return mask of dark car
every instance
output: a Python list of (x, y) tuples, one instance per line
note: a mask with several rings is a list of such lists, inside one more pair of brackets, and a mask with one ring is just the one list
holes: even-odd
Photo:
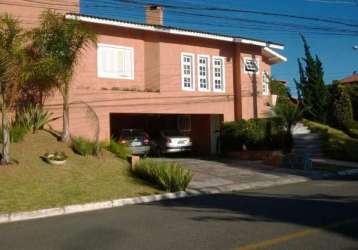
[(119, 136), (118, 143), (123, 144), (127, 144), (129, 147), (133, 155), (147, 155), (151, 149), (151, 144), (149, 136), (144, 130), (138, 129), (122, 129)]

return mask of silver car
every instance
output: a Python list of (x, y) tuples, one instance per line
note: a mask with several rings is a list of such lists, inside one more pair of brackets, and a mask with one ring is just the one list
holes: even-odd
[(118, 143), (123, 144), (127, 144), (129, 147), (133, 155), (147, 155), (149, 152), (151, 148), (150, 144), (150, 139), (148, 135), (144, 130), (138, 129), (122, 129), (119, 138)]
[(183, 135), (180, 131), (176, 130), (162, 130), (160, 133), (160, 137), (158, 141), (157, 140), (158, 146), (158, 153), (172, 153), (187, 152), (192, 150), (192, 142), (190, 137), (188, 136)]

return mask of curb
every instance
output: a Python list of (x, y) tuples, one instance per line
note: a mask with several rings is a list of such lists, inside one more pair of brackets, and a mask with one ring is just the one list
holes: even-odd
[(158, 201), (178, 199), (202, 195), (216, 194), (220, 193), (245, 190), (249, 189), (269, 187), (305, 182), (310, 179), (303, 177), (301, 177), (287, 179), (274, 181), (268, 181), (249, 183), (246, 184), (230, 185), (215, 187), (210, 187), (199, 189), (188, 189), (188, 191), (183, 191), (179, 192), (154, 195), (129, 198), (117, 199), (108, 201), (64, 206), (64, 207), (46, 209), (24, 212), (20, 212), (4, 214), (0, 214), (0, 224), (44, 218), (57, 216), (71, 214), (86, 212), (119, 207), (130, 205), (141, 204)]

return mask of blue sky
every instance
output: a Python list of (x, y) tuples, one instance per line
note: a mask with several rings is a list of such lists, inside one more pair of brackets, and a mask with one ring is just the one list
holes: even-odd
[[(243, 36), (283, 43), (286, 49), (280, 52), (288, 58), (288, 62), (274, 66), (272, 71), (275, 78), (287, 80), (292, 90), (294, 89), (293, 78), (297, 78), (298, 73), (297, 58), (303, 56), (303, 47), (299, 36), (299, 32), (303, 33), (308, 40), (314, 54), (318, 54), (323, 63), (326, 83), (330, 83), (333, 79), (340, 79), (351, 74), (354, 70), (358, 70), (358, 50), (353, 50), (353, 46), (358, 44), (358, 0), (290, 0), (286, 1), (274, 0), (226, 0), (222, 1), (208, 0), (203, 1), (195, 0), (136, 0), (124, 2), (120, 0), (81, 0), (81, 10), (82, 14), (88, 14), (144, 22), (144, 11), (141, 3), (154, 3), (175, 6), (194, 7), (193, 9), (173, 8), (166, 8), (164, 21), (166, 25), (178, 27), (195, 29), (232, 35)], [(237, 11), (233, 12), (203, 9), (209, 7), (215, 7), (240, 10), (252, 10), (260, 12), (269, 12), (331, 20), (332, 22), (315, 22), (307, 20), (246, 13)], [(349, 25), (337, 24), (333, 22), (342, 22)], [(241, 20), (250, 20), (250, 22)]]

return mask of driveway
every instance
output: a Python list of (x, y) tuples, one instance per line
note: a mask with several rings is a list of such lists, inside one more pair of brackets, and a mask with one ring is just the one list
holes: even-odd
[(247, 161), (223, 159), (209, 159), (187, 158), (161, 158), (166, 161), (175, 161), (181, 163), (192, 170), (194, 172), (194, 176), (189, 188), (190, 190), (205, 191), (213, 190), (222, 191), (232, 191), (250, 188), (263, 187), (302, 182), (311, 179), (317, 179), (321, 177), (321, 173), (286, 169), (268, 166), (263, 164), (259, 161)]

